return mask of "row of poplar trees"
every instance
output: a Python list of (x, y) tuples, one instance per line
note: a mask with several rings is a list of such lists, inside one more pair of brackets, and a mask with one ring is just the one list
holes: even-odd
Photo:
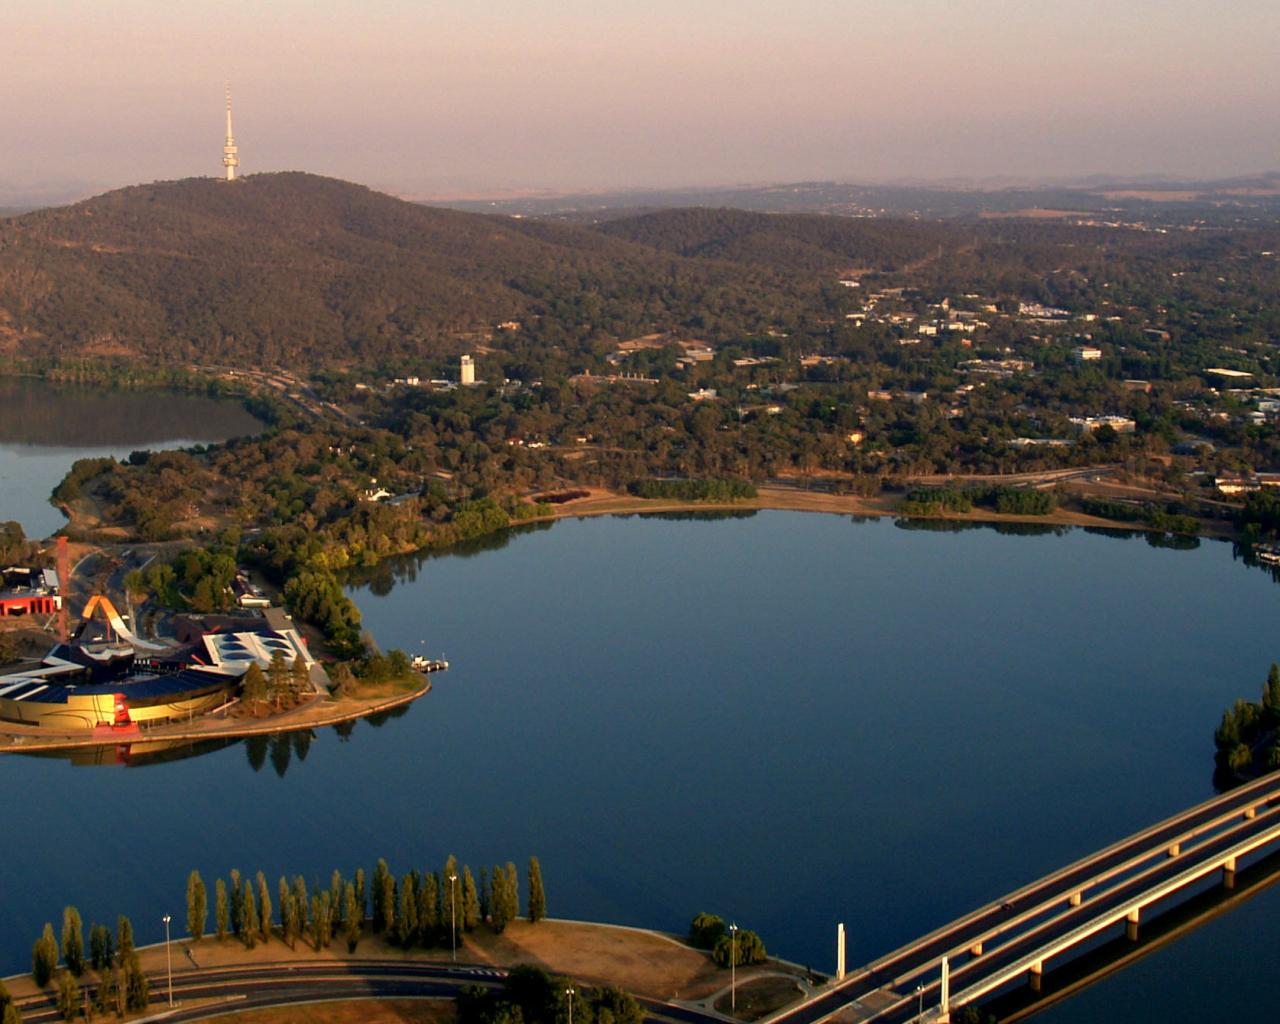
[[(46, 923), (32, 950), (32, 976), (37, 985), (43, 988), (54, 978), (60, 956), (65, 966), (57, 975), (57, 1007), (68, 1022), (78, 1015), (88, 995), (92, 995), (91, 1009), (101, 1014), (114, 1012), (120, 1015), (145, 1009), (149, 1000), (149, 986), (134, 946), (132, 925), (128, 917), (121, 915), (118, 919), (115, 934), (106, 925), (92, 924), (89, 934), (89, 953), (86, 959), (82, 919), (76, 907), (64, 907), (60, 944), (55, 936), (52, 923)], [(9, 1000), (4, 1007), (3, 1024), (20, 1024), (21, 1016)], [(98, 977), (89, 994), (81, 992), (79, 981), (91, 969)]]
[[(513, 862), (480, 871), (479, 885), (469, 866), (460, 866), (451, 854), (441, 872), (412, 870), (397, 879), (381, 858), (369, 877), (361, 867), (350, 878), (335, 869), (327, 888), (298, 876), (278, 879), (274, 897), (263, 871), (250, 878), (233, 869), (227, 881), (215, 879), (212, 933), (220, 942), (233, 935), (251, 948), (277, 937), (293, 949), (303, 938), (319, 951), (340, 936), (353, 953), (367, 928), (404, 948), (449, 946), (456, 937), (485, 923), (498, 934), (520, 915), (519, 877)], [(187, 929), (195, 941), (208, 934), (208, 892), (198, 871), (191, 871), (187, 883)], [(546, 916), (546, 900), (538, 858), (530, 857), (527, 870), (527, 918), (534, 923)]]

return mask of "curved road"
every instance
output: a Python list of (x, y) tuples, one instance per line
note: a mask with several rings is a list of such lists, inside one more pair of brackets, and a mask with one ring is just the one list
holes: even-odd
[[(189, 1022), (255, 1008), (328, 1000), (380, 998), (455, 998), (465, 986), (499, 987), (507, 971), (483, 965), (377, 960), (359, 960), (329, 963), (273, 963), (254, 966), (184, 969), (175, 973), (173, 990), (176, 1007), (169, 1010), (166, 974), (148, 974), (152, 998), (147, 1018), (176, 1022)], [(678, 1021), (682, 1024), (721, 1024), (723, 1017), (655, 1001), (641, 999), (650, 1020)], [(27, 1024), (49, 1024), (61, 1020), (52, 997), (24, 1000), (20, 1006)]]

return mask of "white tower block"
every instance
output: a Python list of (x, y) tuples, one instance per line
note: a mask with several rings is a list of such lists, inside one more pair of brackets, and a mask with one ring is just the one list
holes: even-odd
[(223, 165), (225, 169), (225, 180), (234, 181), (236, 174), (236, 170), (239, 166), (238, 149), (235, 143), (232, 127), (232, 111), (229, 84), (226, 89), (226, 136), (223, 151)]
[(460, 368), (460, 380), (462, 385), (467, 386), (475, 384), (475, 366), (473, 358), (468, 354), (461, 355)]

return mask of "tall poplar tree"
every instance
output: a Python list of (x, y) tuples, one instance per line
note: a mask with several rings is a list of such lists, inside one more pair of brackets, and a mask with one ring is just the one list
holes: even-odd
[(229, 908), (225, 882), (218, 877), (215, 881), (215, 919), (216, 937), (219, 942), (223, 941), (228, 933), (229, 913)]
[(204, 883), (198, 871), (194, 869), (190, 874), (187, 881), (187, 925), (188, 931), (193, 940), (200, 941), (203, 937), (207, 919), (207, 895)]
[(347, 944), (348, 953), (354, 953), (361, 937), (361, 920), (362, 916), (359, 911), (355, 886), (352, 882), (346, 882), (344, 889), (344, 903), (343, 916), (345, 932), (344, 936)]
[(528, 868), (528, 915), (530, 922), (536, 923), (545, 917), (546, 909), (546, 899), (538, 857), (530, 856)]
[(77, 908), (72, 905), (64, 908), (61, 936), (61, 944), (62, 956), (67, 968), (74, 977), (80, 976), (84, 970), (84, 944), (82, 920)]
[(252, 883), (247, 877), (243, 883), (241, 903), (242, 923), (242, 932), (241, 937), (249, 949), (253, 949), (259, 940), (261, 927), (257, 911), (257, 904)]
[(258, 910), (260, 921), (260, 932), (263, 943), (270, 943), (272, 931), (272, 918), (273, 908), (268, 884), (265, 875), (262, 871), (258, 871), (256, 875), (258, 894)]
[(464, 865), (462, 879), (462, 893), (461, 920), (463, 927), (467, 930), (474, 930), (480, 920), (478, 892), (474, 878), (468, 866)]

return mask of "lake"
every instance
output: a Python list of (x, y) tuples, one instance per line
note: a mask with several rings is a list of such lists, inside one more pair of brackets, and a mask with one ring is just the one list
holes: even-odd
[(62, 527), (67, 520), (47, 499), (77, 458), (112, 456), (122, 459), (136, 449), (171, 449), (258, 433), (263, 425), (237, 402), (171, 392), (135, 391), (107, 391), (57, 386), (33, 379), (0, 378), (0, 520), (17, 519), (30, 539), (43, 539)]
[[(770, 512), (720, 519), (640, 517), (571, 521), (514, 533), (462, 553), (383, 566), (351, 591), (381, 644), (448, 657), (454, 667), (402, 716), (268, 746), (240, 744), (141, 767), (98, 768), (55, 759), (0, 758), (0, 783), (12, 800), (0, 958), (10, 971), (24, 969), (40, 926), (73, 902), (88, 922), (130, 913), (141, 941), (160, 938), (162, 913), (181, 915), (185, 874), (197, 866), (208, 883), (231, 867), (321, 878), (387, 857), (394, 870), (437, 868), (450, 851), (473, 867), (540, 856), (552, 915), (681, 930), (703, 909), (759, 931), (773, 953), (830, 971), (837, 921), (847, 924), (850, 963), (864, 962), (1029, 880), (1212, 794), (1212, 732), (1225, 705), (1241, 694), (1255, 699), (1272, 659), (1280, 591), (1267, 574), (1244, 567), (1221, 542), (1181, 551), (1077, 530), (1018, 536), (987, 529), (940, 531), (803, 513)], [(1269, 1012), (1280, 992), (1271, 972), (1280, 897), (1270, 892), (1039, 1018), (1190, 1021)]]

